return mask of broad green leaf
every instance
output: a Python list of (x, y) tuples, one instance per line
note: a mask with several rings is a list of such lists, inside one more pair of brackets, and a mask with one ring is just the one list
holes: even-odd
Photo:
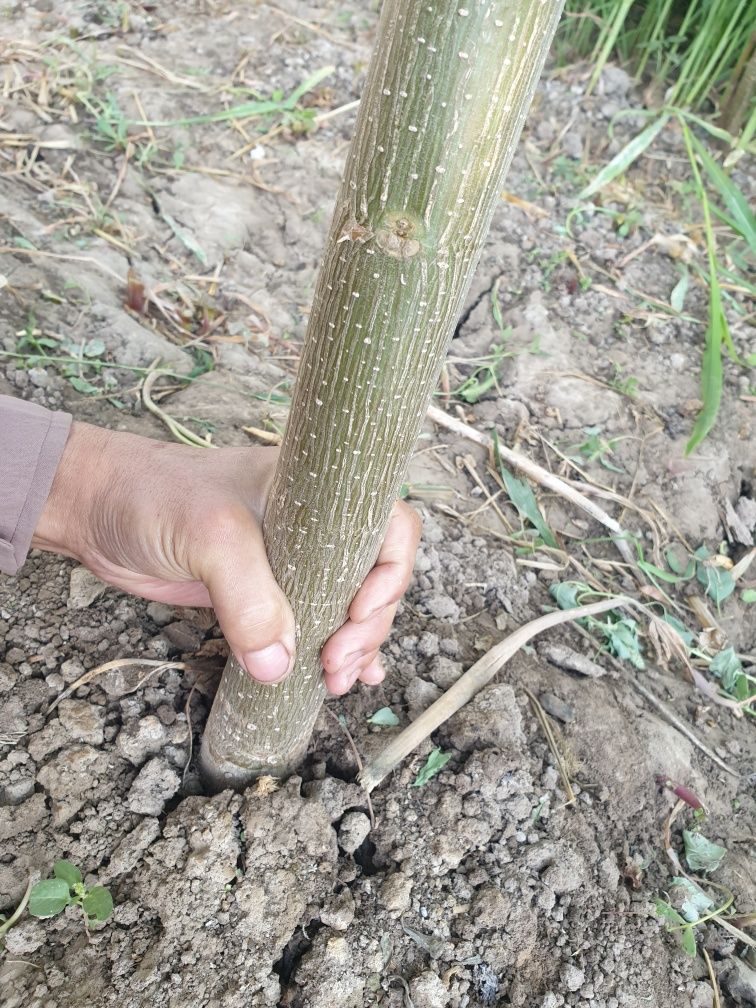
[(105, 920), (113, 913), (113, 902), (112, 897), (108, 889), (103, 886), (94, 886), (86, 895), (82, 901), (82, 908), (88, 917), (101, 921)]
[(396, 714), (388, 707), (383, 707), (378, 710), (368, 718), (368, 723), (374, 725), (381, 727), (395, 727), (399, 725), (400, 721)]
[(731, 595), (737, 586), (729, 570), (703, 561), (697, 564), (696, 577), (704, 587), (706, 593), (718, 605)]
[(53, 870), (54, 876), (58, 879), (64, 880), (71, 888), (76, 884), (82, 882), (82, 875), (80, 871), (74, 864), (67, 860), (62, 859), (55, 862)]
[(750, 208), (745, 196), (721, 167), (713, 158), (692, 130), (690, 135), (692, 144), (705, 170), (727, 209), (737, 231), (746, 241), (751, 249), (756, 251), (756, 218)]
[(625, 171), (648, 147), (668, 122), (669, 114), (663, 114), (656, 121), (651, 123), (645, 128), (613, 157), (609, 163), (601, 170), (588, 186), (579, 193), (578, 200), (585, 200), (589, 198)]
[(35, 917), (44, 918), (53, 916), (63, 910), (70, 902), (69, 886), (65, 880), (60, 878), (54, 878), (36, 882), (31, 890), (28, 906), (29, 913)]
[(710, 841), (700, 833), (683, 830), (683, 838), (686, 858), (689, 868), (694, 872), (703, 872), (707, 874), (713, 872), (719, 867), (727, 852), (725, 848)]
[(433, 777), (441, 771), (451, 758), (451, 753), (443, 753), (441, 749), (435, 748), (429, 755), (426, 762), (417, 775), (415, 780), (411, 786), (416, 787), (424, 786)]
[(723, 689), (728, 692), (733, 691), (739, 678), (743, 677), (741, 660), (731, 646), (717, 653), (711, 661), (709, 667), (709, 672), (721, 680)]

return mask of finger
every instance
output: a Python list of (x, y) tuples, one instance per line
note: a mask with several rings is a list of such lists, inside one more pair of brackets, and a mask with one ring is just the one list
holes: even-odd
[(365, 668), (359, 676), (359, 680), (365, 684), (373, 686), (379, 684), (385, 679), (386, 673), (381, 659), (379, 655)]
[(350, 619), (358, 623), (369, 619), (384, 607), (398, 601), (405, 591), (410, 581), (421, 530), (421, 521), (416, 511), (402, 501), (396, 501), (387, 532), (375, 565), (357, 592), (349, 610)]
[(374, 651), (356, 656), (352, 662), (347, 666), (335, 673), (325, 675), (325, 683), (328, 691), (334, 695), (340, 696), (349, 691), (357, 680), (378, 658), (378, 651)]
[(336, 673), (352, 663), (357, 656), (376, 651), (386, 639), (392, 623), (397, 606), (394, 604), (382, 610), (371, 619), (362, 623), (347, 622), (328, 639), (321, 652), (321, 661), (326, 672), (330, 674)]
[(196, 567), (208, 590), (222, 630), (233, 652), (252, 678), (264, 683), (279, 682), (291, 671), (295, 647), (294, 620), (289, 604), (278, 585), (269, 566), (260, 528), (246, 507), (232, 508), (225, 516), (217, 516), (210, 532), (198, 535), (195, 547), (201, 557)]

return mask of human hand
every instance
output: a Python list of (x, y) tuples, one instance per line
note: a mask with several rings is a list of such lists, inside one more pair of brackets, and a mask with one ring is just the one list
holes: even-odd
[[(262, 540), (262, 520), (278, 453), (276, 448), (221, 448), (209, 451), (74, 423), (32, 545), (76, 558), (101, 579), (134, 595), (181, 606), (213, 606), (231, 649), (252, 677), (263, 683), (279, 682), (293, 667), (294, 621), (292, 612), (270, 569)], [(385, 676), (377, 653), (390, 628), (399, 601), (409, 582), (420, 533), (420, 520), (413, 508), (397, 501), (377, 562), (354, 597), (346, 623), (327, 641), (321, 653), (327, 689), (338, 696), (348, 691), (357, 679), (375, 685)]]

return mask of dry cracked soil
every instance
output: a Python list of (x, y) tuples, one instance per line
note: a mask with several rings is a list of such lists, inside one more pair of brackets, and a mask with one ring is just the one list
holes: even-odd
[[(326, 704), (301, 773), (278, 788), (207, 796), (191, 762), (226, 652), (213, 616), (126, 597), (59, 556), (33, 554), (17, 577), (0, 580), (0, 909), (15, 907), (28, 884), (65, 856), (114, 893), (114, 917), (87, 934), (73, 909), (44, 921), (25, 916), (7, 935), (0, 980), (4, 1008), (275, 1008), (526, 1006), (530, 1008), (708, 1008), (756, 1005), (753, 950), (718, 916), (695, 927), (699, 956), (689, 959), (653, 911), (655, 897), (670, 898), (682, 826), (696, 827), (688, 808), (666, 829), (676, 797), (655, 782), (660, 774), (693, 789), (708, 809), (703, 833), (728, 851), (706, 890), (721, 904), (730, 893), (741, 920), (754, 909), (753, 733), (748, 717), (696, 689), (679, 663), (658, 657), (640, 620), (644, 668), (613, 660), (576, 628), (559, 627), (520, 652), (470, 704), (447, 722), (373, 794), (374, 827), (338, 713), (367, 759), (397, 730), (367, 723), (376, 708), (390, 707), (405, 726), (501, 637), (554, 604), (548, 588), (570, 578), (637, 593), (638, 587), (601, 526), (559, 495), (538, 494), (561, 550), (538, 550), (486, 470), (484, 450), (428, 423), (410, 468), (407, 489), (425, 524), (413, 581), (386, 647), (387, 681)], [(376, 27), (370, 3), (169, 0), (160, 4), (36, 0), (5, 7), (0, 123), (2, 260), (0, 389), (109, 427), (168, 439), (168, 429), (142, 407), (137, 388), (154, 360), (194, 382), (175, 382), (161, 408), (218, 444), (250, 444), (245, 425), (276, 432), (282, 426), (322, 244)], [(682, 312), (667, 307), (689, 259), (703, 256), (684, 147), (671, 127), (596, 207), (578, 205), (575, 194), (645, 120), (614, 116), (642, 102), (626, 72), (609, 65), (593, 95), (585, 96), (586, 68), (549, 69), (542, 81), (450, 352), (439, 405), (595, 493), (654, 560), (667, 545), (746, 556), (755, 531), (753, 396), (745, 373), (726, 360), (722, 415), (710, 438), (689, 458), (682, 452), (696, 412), (706, 293), (693, 273)], [(697, 635), (687, 595), (705, 602), (723, 640), (754, 662), (756, 622), (742, 593), (739, 588), (718, 609), (695, 581), (670, 588)], [(292, 114), (187, 123), (188, 119), (292, 89), (328, 65), (333, 68)], [(117, 665), (77, 687), (48, 714), (50, 703), (92, 667), (126, 658), (185, 662), (189, 669)], [(494, 357), (496, 381), (464, 400), (459, 386)], [(411, 785), (434, 746), (452, 757), (425, 787)], [(569, 805), (554, 753), (560, 753), (576, 796)], [(546, 712), (555, 743), (549, 744), (527, 689)], [(749, 333), (735, 313), (732, 333), (744, 351)]]

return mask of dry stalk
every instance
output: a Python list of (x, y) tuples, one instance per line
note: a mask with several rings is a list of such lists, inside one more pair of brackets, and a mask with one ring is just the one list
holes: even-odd
[(560, 775), (567, 799), (566, 805), (574, 804), (576, 800), (565, 762), (562, 756), (547, 716), (542, 706), (535, 696), (529, 689), (524, 689), (541, 726)]
[(413, 722), (393, 739), (386, 747), (363, 771), (359, 779), (366, 791), (370, 792), (415, 748), (463, 706), (498, 673), (504, 664), (534, 636), (558, 625), (605, 612), (623, 605), (634, 604), (632, 600), (623, 596), (617, 596), (585, 606), (546, 614), (522, 626), (492, 648), (462, 675), (459, 680)]
[(87, 684), (100, 675), (112, 670), (120, 668), (138, 666), (149, 666), (150, 670), (133, 688), (127, 691), (124, 695), (135, 692), (143, 686), (152, 676), (169, 669), (186, 670), (188, 666), (182, 662), (141, 659), (116, 659), (98, 666), (86, 672), (59, 694), (47, 709), (46, 716), (50, 715), (63, 700), (67, 698), (80, 687)]

